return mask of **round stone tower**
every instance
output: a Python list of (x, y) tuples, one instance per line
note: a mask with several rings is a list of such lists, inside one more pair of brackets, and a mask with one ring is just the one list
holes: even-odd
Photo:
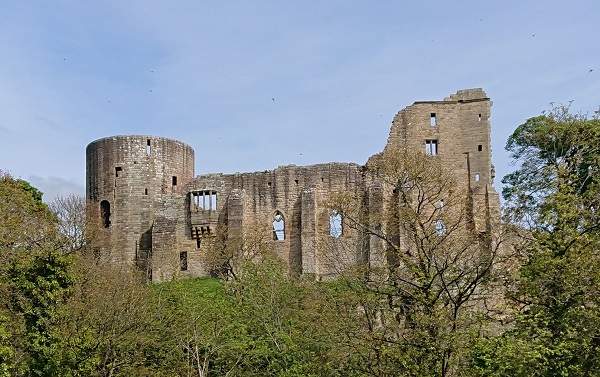
[(159, 215), (164, 218), (169, 212), (168, 203), (182, 196), (182, 187), (194, 178), (194, 150), (188, 145), (179, 141), (161, 137), (136, 135), (122, 135), (104, 138), (91, 142), (86, 149), (86, 195), (89, 205), (88, 214), (98, 218), (100, 222), (100, 238), (93, 246), (96, 256), (108, 261), (113, 265), (128, 266), (136, 265), (151, 271), (152, 245), (152, 233), (155, 220)]

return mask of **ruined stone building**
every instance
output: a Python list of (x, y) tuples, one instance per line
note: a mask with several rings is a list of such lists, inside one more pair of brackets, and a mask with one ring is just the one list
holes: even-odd
[[(87, 198), (92, 208), (97, 208), (102, 224), (102, 236), (94, 251), (116, 265), (137, 266), (146, 270), (153, 281), (162, 281), (177, 276), (205, 276), (211, 273), (205, 262), (206, 241), (220, 226), (225, 226), (229, 237), (241, 236), (247, 228), (261, 221), (265, 223), (272, 249), (287, 263), (290, 273), (323, 277), (333, 274), (345, 265), (355, 263), (381, 264), (385, 259), (383, 246), (363, 235), (359, 229), (345, 229), (343, 218), (325, 204), (332, 194), (340, 192), (350, 192), (362, 197), (366, 212), (384, 211), (377, 196), (382, 187), (368, 165), (335, 162), (306, 166), (285, 165), (269, 171), (247, 173), (194, 175), (194, 149), (183, 142), (161, 137), (140, 135), (125, 135), (102, 138), (87, 145)], [(498, 215), (499, 197), (493, 186), (494, 170), (491, 159), (490, 125), (489, 121), (491, 102), (482, 89), (459, 90), (442, 101), (428, 101), (416, 102), (397, 113), (393, 120), (385, 151), (407, 151), (435, 156), (468, 188), (474, 209), (471, 214), (476, 231), (489, 232), (489, 217)], [(332, 266), (328, 253), (318, 241), (322, 237), (343, 238), (349, 246), (336, 260), (337, 266)]]

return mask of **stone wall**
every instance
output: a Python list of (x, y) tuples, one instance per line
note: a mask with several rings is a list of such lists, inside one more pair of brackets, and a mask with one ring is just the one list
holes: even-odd
[(87, 147), (87, 197), (92, 204), (100, 208), (108, 203), (111, 212), (104, 230), (107, 235), (99, 247), (112, 263), (138, 266), (147, 270), (153, 281), (161, 281), (177, 276), (205, 276), (211, 273), (206, 263), (207, 237), (213, 236), (218, 229), (226, 228), (228, 237), (240, 237), (247, 232), (259, 232), (287, 265), (291, 274), (313, 275), (320, 278), (333, 276), (346, 266), (357, 262), (382, 267), (386, 262), (385, 246), (380, 239), (340, 225), (341, 237), (330, 235), (333, 214), (328, 201), (338, 193), (351, 193), (363, 204), (365, 218), (378, 216), (389, 209), (384, 203), (392, 191), (368, 168), (374, 160), (388, 153), (425, 153), (435, 155), (456, 178), (457, 189), (468, 191), (472, 221), (475, 230), (481, 233), (490, 232), (490, 217), (499, 218), (499, 197), (493, 186), (493, 167), (491, 159), (490, 125), (489, 121), (491, 102), (482, 89), (460, 90), (442, 101), (417, 102), (401, 111), (394, 117), (387, 144), (383, 152), (374, 156), (363, 166), (353, 163), (331, 163), (300, 167), (292, 165), (261, 172), (228, 174), (209, 174), (193, 177), (194, 151), (188, 145), (174, 140), (148, 136), (116, 136), (94, 141)]
[(135, 135), (124, 135), (99, 139), (89, 144), (86, 149), (87, 171), (86, 197), (91, 206), (99, 208), (105, 235), (96, 249), (102, 257), (117, 265), (129, 266), (137, 264), (145, 268), (152, 268), (146, 264), (151, 258), (154, 243), (152, 238), (157, 219), (162, 218), (177, 220), (181, 212), (169, 204), (168, 198), (177, 198), (176, 203), (182, 195), (182, 188), (194, 177), (194, 151), (190, 146), (178, 141), (160, 137)]

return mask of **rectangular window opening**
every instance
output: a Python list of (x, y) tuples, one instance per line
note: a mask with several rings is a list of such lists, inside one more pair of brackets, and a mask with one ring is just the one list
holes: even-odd
[(123, 171), (122, 167), (115, 167), (115, 176), (118, 177), (119, 177), (119, 173)]
[(150, 155), (151, 151), (151, 148), (150, 139), (147, 139), (147, 143), (146, 150), (147, 155)]
[(187, 252), (180, 252), (180, 270), (183, 271), (187, 271), (188, 267)]
[(478, 145), (478, 151), (480, 151), (481, 153), (482, 149), (482, 145)]
[(437, 125), (436, 113), (431, 113), (430, 120), (430, 125), (433, 127)]
[(426, 140), (425, 143), (425, 150), (427, 155), (429, 155), (433, 156), (438, 155), (438, 144), (437, 140)]
[(177, 178), (178, 177), (174, 176), (172, 178), (172, 186), (177, 186)]
[(217, 197), (216, 192), (211, 192), (210, 195), (210, 209), (214, 211), (215, 210), (217, 209)]
[(482, 118), (482, 114), (478, 114), (478, 121), (481, 122)]
[(146, 188), (144, 192), (144, 195), (148, 195), (148, 189)]
[(216, 211), (218, 206), (217, 195), (217, 191), (195, 191), (190, 193), (190, 202), (192, 210), (207, 210)]
[(480, 175), (481, 174), (477, 173), (475, 175), (475, 181), (478, 182), (480, 181)]

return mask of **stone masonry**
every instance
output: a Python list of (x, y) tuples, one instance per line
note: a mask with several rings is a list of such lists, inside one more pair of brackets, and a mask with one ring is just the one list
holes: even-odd
[[(367, 211), (383, 211), (380, 198), (381, 184), (369, 168), (369, 161), (364, 166), (353, 163), (330, 163), (307, 166), (282, 166), (270, 171), (247, 173), (194, 175), (194, 151), (190, 146), (178, 141), (154, 136), (127, 135), (108, 137), (94, 141), (87, 146), (87, 200), (100, 218), (102, 235), (94, 248), (95, 253), (113, 264), (121, 266), (136, 266), (147, 271), (149, 279), (158, 282), (177, 277), (207, 276), (212, 273), (205, 263), (208, 242), (202, 242), (224, 226), (229, 237), (237, 237), (258, 222), (265, 223), (272, 249), (286, 262), (290, 273), (327, 277), (335, 274), (345, 266), (357, 263), (380, 265), (386, 259), (382, 247), (355, 229), (342, 229), (342, 219), (337, 217), (325, 203), (336, 193), (347, 191), (362, 198)], [(490, 217), (499, 217), (499, 195), (493, 187), (494, 169), (491, 161), (490, 118), (491, 101), (480, 88), (459, 91), (441, 101), (417, 102), (401, 111), (394, 117), (385, 151), (418, 152), (434, 155), (468, 188), (472, 204), (471, 215), (476, 232), (489, 232)], [(332, 256), (319, 241), (323, 236), (342, 239), (345, 246), (341, 255)]]

